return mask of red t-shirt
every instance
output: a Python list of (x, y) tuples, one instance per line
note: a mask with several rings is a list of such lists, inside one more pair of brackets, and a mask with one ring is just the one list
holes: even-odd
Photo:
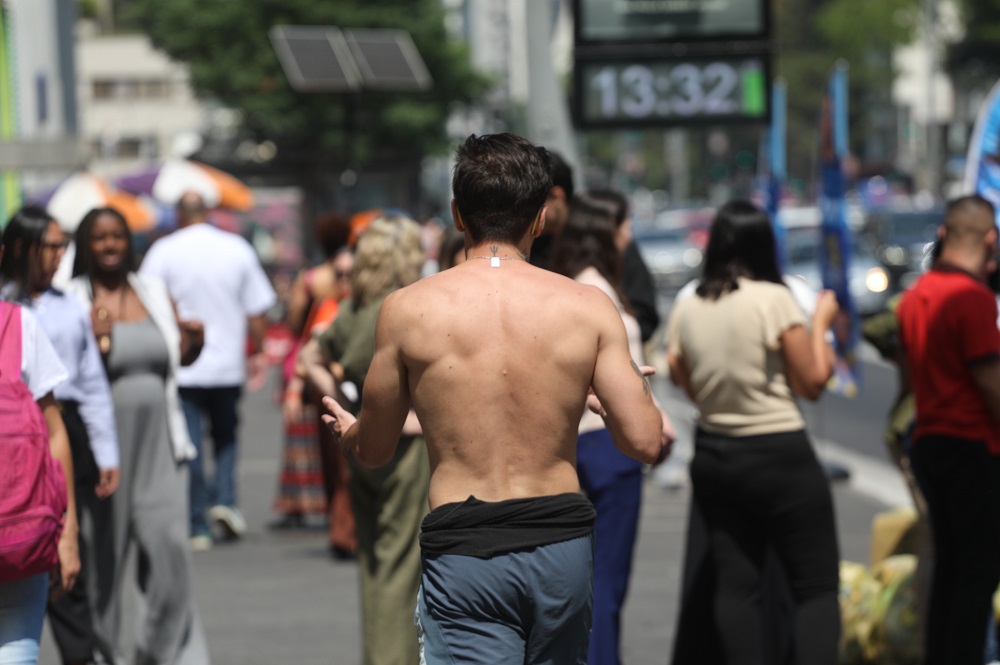
[(917, 412), (915, 439), (927, 435), (942, 435), (986, 442), (992, 454), (1000, 455), (1000, 425), (992, 417), (973, 380), (970, 367), (979, 362), (996, 362), (1000, 357), (1000, 331), (997, 324), (998, 309), (994, 294), (986, 285), (968, 273), (948, 266), (940, 266), (925, 274), (902, 297), (897, 310), (901, 340), (909, 362)]

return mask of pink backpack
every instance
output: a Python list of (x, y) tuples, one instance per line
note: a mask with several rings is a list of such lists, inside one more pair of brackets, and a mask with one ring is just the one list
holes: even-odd
[(51, 570), (58, 564), (58, 543), (61, 532), (63, 515), (67, 507), (66, 485), (62, 467), (50, 454), (49, 435), (43, 414), (21, 376), (22, 337), (20, 307), (0, 301), (0, 585)]

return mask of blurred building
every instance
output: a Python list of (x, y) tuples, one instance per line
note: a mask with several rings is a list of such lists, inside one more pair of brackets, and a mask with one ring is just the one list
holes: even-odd
[(75, 17), (75, 0), (1, 0), (0, 5), (0, 214), (4, 220), (19, 205), (21, 187), (55, 172), (71, 169), (79, 164), (82, 157), (77, 147), (77, 109), (74, 91), (74, 75), (72, 30)]
[(154, 49), (148, 37), (141, 34), (100, 34), (93, 21), (80, 21), (77, 31), (77, 94), (80, 106), (80, 136), (92, 157), (90, 168), (99, 175), (108, 177), (141, 168), (148, 163), (180, 153), (194, 152), (200, 145), (198, 136), (207, 123), (209, 108), (195, 96), (190, 86), (187, 66), (172, 61), (161, 51)]

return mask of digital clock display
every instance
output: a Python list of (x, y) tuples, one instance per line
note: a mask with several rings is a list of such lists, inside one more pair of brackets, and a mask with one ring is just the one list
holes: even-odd
[(576, 86), (576, 115), (580, 125), (588, 127), (634, 125), (674, 125), (727, 122), (765, 122), (769, 119), (767, 71), (766, 57), (761, 56), (726, 56), (717, 58), (693, 59), (611, 59), (593, 60), (577, 59), (575, 76)]

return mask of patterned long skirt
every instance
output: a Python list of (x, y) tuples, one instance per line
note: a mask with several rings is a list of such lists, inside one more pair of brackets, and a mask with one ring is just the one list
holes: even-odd
[(327, 514), (327, 502), (322, 463), (318, 442), (318, 416), (316, 406), (307, 402), (303, 406), (301, 418), (293, 421), (286, 420), (285, 424), (283, 453), (278, 492), (274, 504), (274, 511), (286, 515)]

